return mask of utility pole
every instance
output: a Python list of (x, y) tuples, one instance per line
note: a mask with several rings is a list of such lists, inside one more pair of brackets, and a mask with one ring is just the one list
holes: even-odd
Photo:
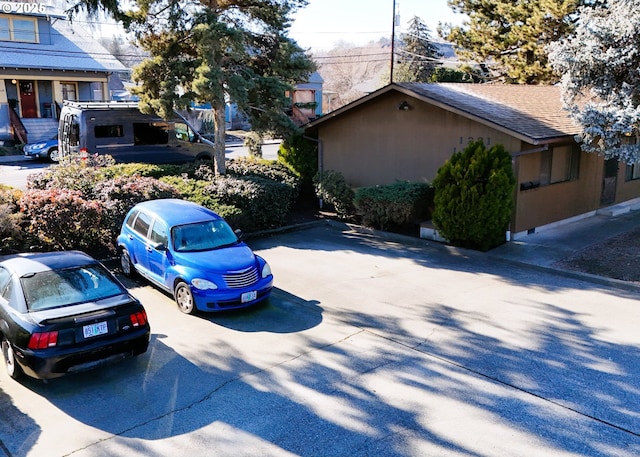
[(393, 20), (392, 25), (391, 48), (390, 74), (390, 84), (393, 83), (393, 79), (395, 54), (395, 36), (396, 14), (396, 0), (393, 0), (393, 13), (392, 18)]

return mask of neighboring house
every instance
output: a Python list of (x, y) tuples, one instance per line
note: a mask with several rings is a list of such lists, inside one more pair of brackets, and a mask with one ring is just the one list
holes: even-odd
[(597, 210), (624, 202), (640, 205), (640, 164), (626, 165), (615, 160), (605, 160), (600, 156), (582, 152), (574, 138), (579, 129), (562, 108), (559, 87), (510, 85), (394, 83), (309, 123), (306, 127), (307, 135), (318, 138), (320, 147), (319, 159), (321, 170), (339, 171), (353, 187), (389, 184), (397, 180), (431, 182), (442, 165), (453, 153), (463, 150), (470, 141), (481, 139), (489, 146), (501, 144), (511, 153), (517, 184), (515, 191), (515, 208), (510, 227), (513, 239), (540, 229), (544, 226), (573, 218), (596, 214)]
[(297, 84), (292, 94), (289, 94), (292, 102), (292, 111), (291, 116), (298, 125), (303, 125), (313, 120), (322, 115), (323, 103), (323, 80), (318, 72), (313, 72), (310, 76), (308, 81)]
[(0, 142), (18, 142), (37, 141), (55, 134), (57, 126), (57, 115), (64, 100), (106, 100), (110, 98), (108, 83), (110, 74), (115, 71), (122, 71), (126, 68), (102, 46), (84, 29), (77, 24), (68, 21), (62, 9), (64, 1), (49, 0), (40, 2), (6, 2), (0, 16)]

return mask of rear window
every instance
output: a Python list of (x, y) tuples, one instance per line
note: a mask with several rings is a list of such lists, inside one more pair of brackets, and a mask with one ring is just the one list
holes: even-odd
[(34, 311), (61, 307), (76, 304), (95, 301), (121, 294), (126, 293), (123, 287), (113, 279), (106, 269), (99, 265), (89, 265), (59, 270), (46, 271), (26, 276), (20, 279), (28, 309)]

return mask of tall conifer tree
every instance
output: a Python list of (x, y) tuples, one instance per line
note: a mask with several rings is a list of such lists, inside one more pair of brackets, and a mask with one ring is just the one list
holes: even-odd
[(453, 27), (448, 25), (440, 28), (440, 32), (443, 37), (458, 46), (458, 54), (463, 59), (487, 65), (496, 78), (509, 83), (526, 84), (557, 83), (558, 77), (549, 63), (546, 46), (573, 32), (575, 19), (578, 7), (582, 4), (597, 1), (574, 0), (448, 0), (449, 6), (456, 12), (466, 14), (470, 19), (461, 26)]
[(191, 102), (211, 104), (214, 114), (215, 140), (215, 168), (218, 173), (225, 174), (225, 106), (228, 101), (234, 102), (249, 119), (253, 129), (259, 131), (272, 130), (284, 136), (296, 128), (284, 111), (288, 101), (285, 94), (298, 82), (304, 81), (315, 68), (314, 64), (296, 42), (287, 36), (291, 14), (297, 9), (306, 5), (307, 0), (135, 0), (133, 9), (124, 11), (116, 0), (85, 0), (83, 4), (89, 12), (105, 9), (134, 33), (139, 45), (150, 53), (150, 57), (135, 69), (133, 76), (139, 85), (135, 91), (140, 98), (140, 109), (144, 112), (154, 112), (166, 118), (176, 109), (186, 109)]

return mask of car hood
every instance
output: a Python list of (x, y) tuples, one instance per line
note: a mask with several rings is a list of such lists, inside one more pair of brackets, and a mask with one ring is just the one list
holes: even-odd
[(240, 243), (232, 246), (213, 250), (193, 252), (176, 252), (173, 254), (178, 265), (199, 270), (204, 270), (217, 273), (225, 273), (231, 271), (243, 270), (247, 268), (255, 266), (255, 256), (251, 249), (244, 243)]
[(134, 303), (135, 299), (131, 296), (127, 294), (121, 294), (116, 296), (103, 299), (98, 301), (82, 303), (75, 305), (71, 305), (43, 310), (35, 310), (28, 313), (31, 320), (38, 325), (44, 324), (48, 321), (80, 315), (110, 309), (110, 308), (128, 303)]

